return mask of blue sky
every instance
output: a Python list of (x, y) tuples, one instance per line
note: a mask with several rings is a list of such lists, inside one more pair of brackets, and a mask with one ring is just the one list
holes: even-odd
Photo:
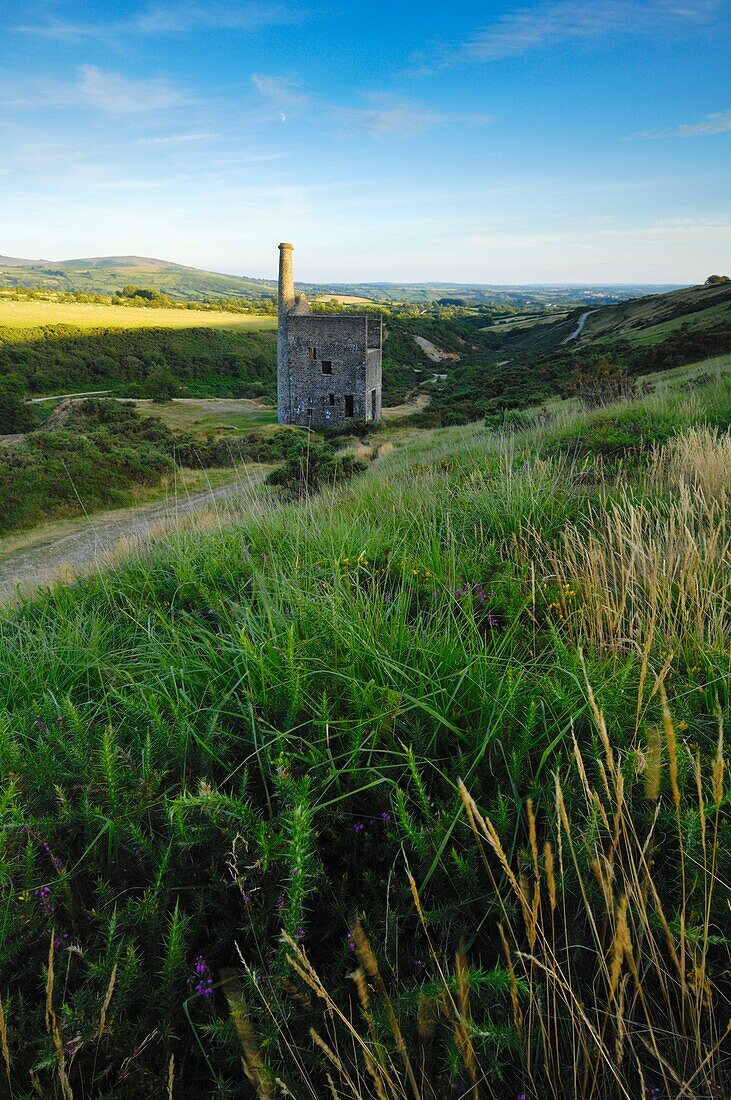
[(0, 254), (54, 259), (111, 254), (151, 255), (221, 271), (274, 277), (280, 239), (295, 242), (295, 276), (306, 281), (437, 280), (495, 283), (566, 282), (699, 282), (712, 272), (731, 274), (731, 0), (547, 0), (510, 3), (354, 2), (347, 0), (147, 0), (23, 0), (0, 5)]

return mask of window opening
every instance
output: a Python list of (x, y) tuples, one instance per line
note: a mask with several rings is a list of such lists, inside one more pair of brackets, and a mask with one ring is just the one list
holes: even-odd
[(311, 359), (317, 359), (317, 351), (316, 347), (308, 347), (308, 357)]
[(344, 416), (347, 418), (352, 418), (354, 415), (354, 395), (345, 395), (344, 400)]
[(321, 360), (321, 372), (324, 374), (332, 374), (332, 361), (326, 360)]

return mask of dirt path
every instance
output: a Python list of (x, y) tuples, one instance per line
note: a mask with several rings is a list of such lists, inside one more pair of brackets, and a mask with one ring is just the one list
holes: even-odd
[(592, 310), (586, 312), (581, 315), (578, 325), (575, 331), (568, 336), (563, 342), (565, 344), (578, 339), (584, 327), (589, 316), (598, 311), (596, 310)]
[(173, 529), (193, 513), (209, 510), (212, 524), (228, 499), (245, 492), (264, 479), (266, 471), (257, 470), (248, 477), (242, 476), (230, 484), (202, 492), (127, 509), (93, 514), (83, 519), (56, 521), (22, 534), (0, 538), (0, 603), (5, 603), (59, 579), (70, 579), (81, 573), (92, 571), (127, 551), (132, 551)]

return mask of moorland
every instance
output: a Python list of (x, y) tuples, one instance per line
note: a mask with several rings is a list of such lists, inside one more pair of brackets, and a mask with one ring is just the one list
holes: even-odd
[[(223, 520), (173, 532), (88, 578), (52, 588), (0, 610), (1, 942), (0, 1057), (12, 1096), (184, 1097), (498, 1098), (711, 1100), (731, 1091), (728, 910), (731, 896), (728, 750), (731, 614), (729, 286), (718, 284), (590, 309), (584, 301), (551, 313), (490, 307), (386, 305), (385, 380), (393, 402), (418, 395), (430, 401), (372, 437), (367, 460), (355, 437), (338, 440), (267, 427), (193, 431), (145, 407), (99, 398), (66, 407), (59, 428), (32, 426), (8, 450), (17, 469), (2, 495), (20, 509), (54, 462), (46, 497), (79, 455), (92, 494), (129, 474), (163, 479), (185, 454), (192, 465), (240, 452), (275, 464), (274, 477)], [(165, 380), (157, 407), (170, 417), (170, 387), (215, 398), (258, 380), (253, 363), (270, 335), (245, 329), (116, 330), (83, 326), (69, 337), (52, 326), (44, 369), (130, 397), (129, 384)], [(17, 380), (4, 408), (18, 412), (24, 394), (57, 392), (33, 381), (46, 336), (3, 335), (1, 371)], [(184, 338), (202, 347), (226, 335), (236, 362), (225, 375), (214, 349), (187, 375)], [(457, 357), (436, 364), (414, 340), (416, 334)], [(123, 353), (143, 364), (135, 379), (116, 376)], [(88, 372), (103, 345), (110, 360), (102, 378)]]

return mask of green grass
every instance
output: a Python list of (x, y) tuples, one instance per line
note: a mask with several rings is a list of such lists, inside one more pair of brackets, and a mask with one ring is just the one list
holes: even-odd
[(203, 312), (197, 310), (136, 308), (132, 306), (119, 306), (41, 301), (10, 301), (0, 299), (0, 326), (12, 329), (31, 329), (45, 325), (66, 325), (82, 329), (112, 328), (133, 329), (145, 328), (168, 329), (219, 328), (247, 331), (270, 331), (276, 329), (276, 317), (267, 315), (231, 313), (220, 311)]
[(196, 435), (219, 434), (225, 431), (239, 432), (276, 424), (276, 408), (250, 400), (208, 399), (193, 399), (176, 399), (168, 403), (156, 404), (149, 400), (136, 400), (135, 405), (141, 415), (159, 418), (173, 431), (188, 431)]
[[(556, 453), (556, 441), (590, 436), (600, 421), (583, 415), (521, 434), (495, 434), (475, 425), (420, 434), (397, 446), (350, 486), (291, 505), (244, 500), (237, 522), (210, 533), (182, 532), (112, 570), (0, 613), (0, 809), (3, 829), (0, 863), (6, 894), (0, 927), (0, 994), (7, 1023), (11, 1079), (19, 1096), (32, 1070), (49, 1093), (67, 1073), (76, 1095), (164, 1096), (172, 1061), (176, 1095), (253, 1096), (241, 1070), (242, 1035), (230, 1010), (242, 997), (258, 1033), (260, 1057), (298, 1098), (328, 1095), (322, 1062), (307, 1030), (329, 1026), (315, 999), (292, 991), (281, 928), (305, 948), (339, 1003), (355, 1014), (349, 929), (361, 918), (388, 976), (387, 991), (415, 1044), (439, 977), (459, 949), (469, 957), (471, 1036), (489, 1097), (516, 1096), (525, 1085), (526, 1052), (511, 1007), (511, 982), (496, 927), (502, 903), (476, 855), (457, 782), (463, 779), (482, 814), (490, 816), (519, 872), (532, 873), (527, 799), (541, 816), (554, 813), (554, 773), (574, 758), (574, 739), (600, 791), (603, 751), (587, 696), (587, 677), (604, 712), (637, 823), (650, 819), (640, 780), (643, 744), (664, 718), (653, 674), (662, 672), (675, 719), (688, 727), (675, 781), (694, 792), (693, 758), (715, 753), (718, 711), (728, 711), (729, 655), (698, 627), (695, 599), (729, 627), (721, 590), (669, 591), (685, 616), (650, 616), (651, 596), (640, 573), (626, 593), (634, 633), (595, 638), (585, 611), (603, 596), (571, 585), (553, 564), (568, 531), (603, 546), (600, 518), (617, 502), (669, 522), (682, 484), (649, 478), (645, 457), (631, 453), (619, 473)], [(729, 385), (697, 387), (689, 404), (675, 410), (671, 394), (608, 411), (618, 424), (659, 423), (681, 433), (694, 423), (729, 424)], [(563, 794), (581, 834), (563, 883), (570, 908), (582, 889), (598, 891), (590, 864), (602, 821), (575, 774)], [(434, 1034), (436, 1096), (458, 1089), (461, 1060), (449, 1033)], [(719, 983), (728, 968), (727, 887), (720, 886), (709, 919), (718, 932), (707, 965)], [(657, 847), (669, 933), (687, 918), (678, 870)], [(686, 496), (686, 527), (713, 524), (719, 555), (729, 534), (726, 509), (702, 512), (698, 485)], [(594, 943), (578, 920), (569, 940), (579, 977)], [(673, 793), (665, 786), (656, 812), (660, 835), (674, 828)], [(724, 820), (716, 878), (730, 881), (728, 822)], [(683, 820), (692, 856), (700, 851), (698, 809)], [(415, 911), (407, 873), (413, 875), (431, 938), (430, 949)], [(651, 1050), (639, 1067), (651, 1087), (663, 1079)], [(386, 1010), (374, 1022), (377, 1049), (391, 1045)], [(55, 989), (47, 995), (49, 940), (55, 936)], [(47, 996), (60, 1023), (60, 1050), (47, 1023)], [(539, 989), (517, 989), (525, 1014)], [(634, 1064), (627, 1071), (632, 1096), (643, 1088)], [(207, 997), (194, 988), (210, 974), (215, 991)], [(721, 1063), (718, 1096), (729, 1086), (728, 1068)], [(234, 969), (236, 994), (219, 984)], [(615, 1100), (609, 1079), (600, 1095)]]

